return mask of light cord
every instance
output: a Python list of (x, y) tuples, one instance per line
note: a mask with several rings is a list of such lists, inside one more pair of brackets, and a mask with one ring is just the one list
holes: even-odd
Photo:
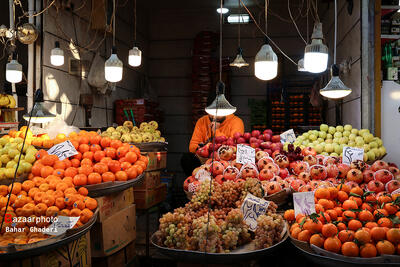
[(134, 0), (134, 41), (136, 44), (136, 37), (137, 39), (136, 34), (137, 29), (136, 26), (137, 22), (136, 11), (136, 0)]
[(220, 45), (219, 62), (219, 80), (222, 81), (222, 48), (222, 30), (223, 16), (222, 12), (223, 4), (223, 0), (221, 0), (220, 3), (221, 12), (220, 13)]
[(113, 46), (115, 46), (115, 29), (116, 29), (115, 25), (116, 19), (115, 20), (116, 16), (116, 6), (115, 1), (117, 0), (113, 0), (113, 9), (114, 13), (113, 20)]
[(288, 6), (288, 12), (291, 19), (299, 35), (305, 44), (307, 45), (307, 43), (305, 39), (303, 37), (296, 23), (296, 22), (293, 17), (291, 12), (290, 5), (290, 0), (286, 1), (288, 2), (287, 8)]
[(337, 36), (337, 0), (334, 1), (335, 7), (335, 12), (334, 29), (334, 64), (336, 64), (336, 52)]

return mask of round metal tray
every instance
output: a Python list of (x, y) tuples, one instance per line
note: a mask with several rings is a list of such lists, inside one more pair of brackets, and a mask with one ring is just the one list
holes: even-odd
[(79, 238), (88, 232), (97, 220), (98, 212), (98, 207), (92, 217), (86, 224), (80, 227), (67, 230), (67, 232), (58, 236), (51, 237), (47, 239), (37, 242), (29, 244), (19, 245), (16, 244), (5, 247), (0, 248), (0, 250), (6, 251), (6, 253), (0, 253), (0, 261), (6, 261), (30, 257), (46, 253), (56, 249), (69, 243)]
[(146, 143), (132, 143), (130, 144), (134, 145), (140, 149), (140, 151), (145, 152), (163, 151), (167, 151), (167, 148), (168, 142), (148, 142)]
[(370, 258), (353, 257), (349, 257), (327, 251), (321, 248), (315, 247), (311, 248), (307, 243), (296, 240), (291, 237), (291, 243), (307, 258), (319, 266), (330, 266), (335, 267), (340, 266), (347, 267), (351, 267), (356, 265), (361, 266), (375, 267), (382, 266), (400, 266), (400, 256), (396, 255), (386, 255)]
[(284, 235), (281, 240), (281, 241), (268, 248), (258, 250), (254, 250), (254, 243), (252, 242), (248, 244), (238, 248), (228, 253), (208, 253), (199, 251), (195, 251), (174, 249), (163, 247), (156, 244), (155, 239), (155, 234), (153, 234), (151, 238), (151, 242), (162, 254), (175, 260), (190, 262), (205, 263), (222, 263), (220, 264), (237, 263), (243, 261), (253, 260), (257, 258), (265, 256), (271, 253), (286, 241), (288, 237), (288, 231), (285, 231)]
[(88, 185), (82, 186), (86, 188), (87, 188), (89, 193), (87, 194), (91, 197), (98, 197), (103, 196), (122, 191), (131, 187), (139, 184), (143, 182), (145, 174), (143, 173), (136, 178), (125, 182), (118, 181), (110, 182), (106, 182), (98, 184), (92, 185)]

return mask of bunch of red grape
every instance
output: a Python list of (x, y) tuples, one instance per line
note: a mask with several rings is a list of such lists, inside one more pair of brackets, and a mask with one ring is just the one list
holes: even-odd
[(288, 157), (289, 161), (291, 162), (296, 161), (303, 160), (303, 155), (301, 154), (302, 150), (300, 147), (296, 147), (292, 144), (289, 144), (288, 147), (288, 151), (282, 150), (281, 153), (282, 154)]

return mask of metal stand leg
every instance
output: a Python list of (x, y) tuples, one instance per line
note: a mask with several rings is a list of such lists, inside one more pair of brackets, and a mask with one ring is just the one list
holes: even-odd
[(149, 258), (149, 237), (150, 239), (149, 234), (150, 236), (149, 230), (150, 232), (149, 225), (149, 212), (150, 211), (146, 210), (146, 257)]

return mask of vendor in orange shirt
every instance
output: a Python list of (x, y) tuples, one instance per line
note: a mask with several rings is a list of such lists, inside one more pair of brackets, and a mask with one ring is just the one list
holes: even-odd
[[(190, 176), (193, 170), (201, 165), (200, 161), (195, 154), (198, 148), (203, 146), (212, 141), (212, 137), (214, 136), (214, 130), (215, 132), (215, 136), (221, 136), (232, 137), (237, 132), (244, 133), (244, 125), (242, 120), (238, 117), (232, 114), (227, 116), (217, 116), (214, 123), (214, 116), (206, 115), (200, 118), (196, 123), (194, 131), (189, 145), (189, 149), (190, 153), (184, 153), (181, 160), (181, 164), (182, 168), (187, 176)], [(211, 92), (208, 98), (207, 103), (207, 107), (211, 104), (215, 97), (215, 92)]]

